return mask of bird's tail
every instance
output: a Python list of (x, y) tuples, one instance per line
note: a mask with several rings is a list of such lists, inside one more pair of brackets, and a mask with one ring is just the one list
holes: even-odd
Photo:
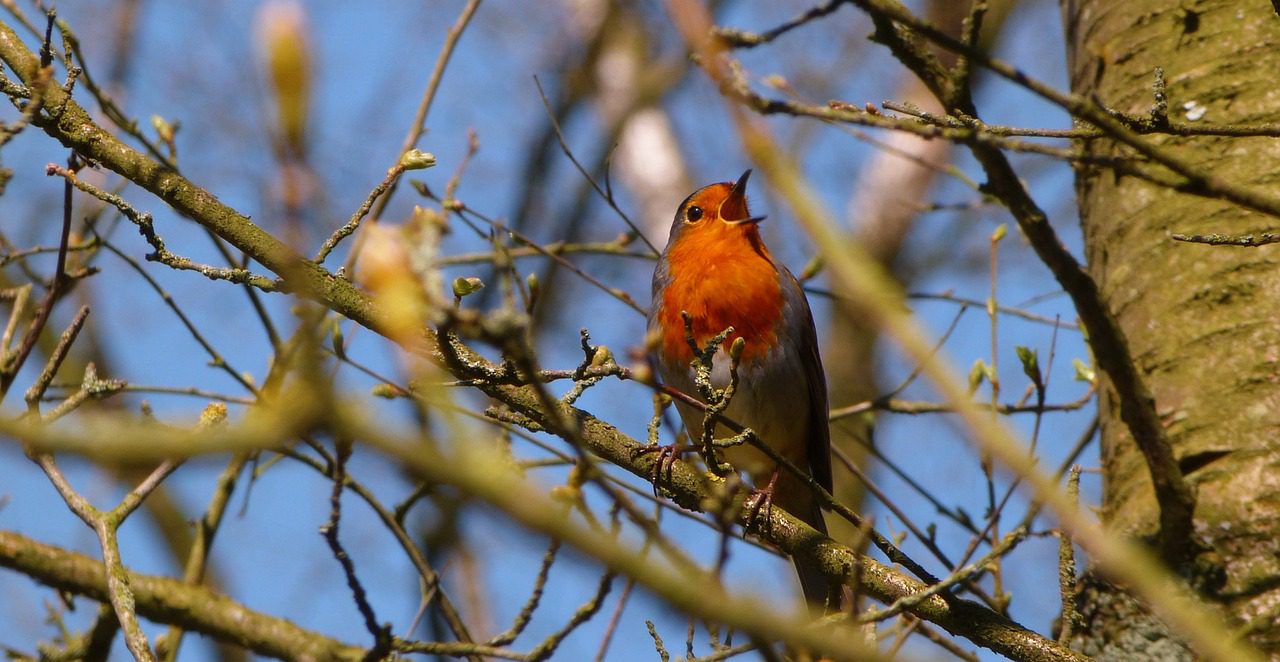
[[(838, 611), (842, 608), (843, 590), (839, 583), (833, 584), (819, 566), (812, 560), (812, 555), (802, 553), (792, 556), (805, 600), (817, 615)], [(811, 527), (824, 535), (828, 533), (817, 497), (798, 478), (781, 475), (778, 483), (795, 481), (796, 485), (779, 485), (774, 494), (774, 503), (799, 518)]]

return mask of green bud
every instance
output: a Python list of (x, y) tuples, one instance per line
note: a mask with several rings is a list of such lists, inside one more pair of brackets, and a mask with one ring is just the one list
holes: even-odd
[(452, 284), (452, 289), (455, 296), (460, 299), (476, 292), (484, 288), (484, 284), (480, 278), (476, 277), (457, 277)]
[(1038, 361), (1038, 354), (1036, 351), (1024, 346), (1016, 346), (1015, 350), (1020, 361), (1024, 372), (1027, 376), (1037, 387), (1041, 387), (1043, 383), (1040, 367)]
[(151, 117), (151, 123), (156, 132), (158, 137), (165, 143), (170, 143), (174, 140), (175, 132), (174, 126), (162, 117), (154, 114)]
[(1079, 358), (1075, 358), (1072, 363), (1075, 371), (1074, 378), (1076, 380), (1090, 383), (1094, 383), (1097, 378), (1095, 370), (1089, 365), (1085, 363)]
[(399, 165), (406, 170), (417, 170), (429, 168), (435, 166), (437, 161), (435, 155), (429, 152), (424, 152), (418, 149), (410, 149), (403, 154), (400, 159)]
[(535, 273), (530, 273), (527, 277), (526, 282), (529, 293), (529, 299), (528, 306), (530, 312), (540, 298), (540, 281)]
[(374, 397), (377, 397), (387, 399), (394, 399), (400, 396), (401, 390), (391, 384), (383, 383), (372, 386), (371, 393)]
[(968, 391), (970, 395), (976, 392), (982, 383), (987, 373), (987, 369), (986, 365), (982, 359), (976, 359), (971, 369), (968, 374)]
[(614, 358), (610, 349), (604, 345), (598, 345), (594, 353), (591, 362), (591, 367), (600, 367), (614, 363)]
[(341, 359), (345, 359), (345, 346), (344, 335), (340, 325), (335, 318), (331, 325), (331, 336), (332, 348), (336, 356)]

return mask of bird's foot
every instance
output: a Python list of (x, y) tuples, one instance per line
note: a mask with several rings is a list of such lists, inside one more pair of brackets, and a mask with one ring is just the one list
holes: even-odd
[(748, 496), (747, 515), (743, 532), (744, 539), (748, 532), (757, 526), (760, 515), (764, 513), (764, 524), (769, 525), (772, 520), (772, 511), (775, 485), (780, 471), (775, 470), (765, 488), (751, 490)]
[(670, 481), (674, 463), (683, 456), (685, 449), (680, 443), (668, 444), (658, 444), (654, 443), (638, 447), (634, 452), (635, 457), (651, 453), (656, 455), (648, 476), (653, 488), (655, 496), (659, 496), (659, 488), (663, 480)]

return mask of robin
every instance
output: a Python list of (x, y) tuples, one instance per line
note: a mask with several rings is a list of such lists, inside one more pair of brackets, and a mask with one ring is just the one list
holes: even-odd
[[(657, 371), (668, 386), (697, 396), (684, 315), (691, 317), (692, 336), (700, 348), (730, 326), (734, 329), (713, 360), (712, 383), (721, 389), (729, 382), (731, 361), (727, 351), (739, 337), (744, 340), (738, 370), (739, 385), (724, 415), (754, 431), (759, 438), (830, 491), (832, 485), (827, 392), (813, 318), (806, 297), (797, 279), (770, 255), (757, 226), (764, 217), (751, 217), (745, 195), (750, 169), (734, 183), (721, 182), (698, 189), (680, 204), (653, 278), (653, 298), (648, 325), (655, 342)], [(720, 450), (735, 469), (745, 471), (759, 491), (755, 504), (774, 503), (820, 532), (827, 532), (817, 497), (804, 482), (748, 443)], [(805, 600), (818, 610), (826, 604), (829, 583), (820, 569), (795, 561)], [(677, 402), (681, 417), (694, 439), (703, 428), (704, 412)], [(720, 426), (716, 438), (730, 436), (731, 432)]]

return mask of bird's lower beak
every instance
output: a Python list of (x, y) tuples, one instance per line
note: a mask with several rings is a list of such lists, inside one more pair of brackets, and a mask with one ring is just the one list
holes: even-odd
[(753, 170), (747, 169), (732, 187), (728, 195), (721, 205), (719, 211), (719, 217), (726, 222), (737, 224), (741, 223), (754, 224), (764, 220), (765, 216), (755, 217), (750, 217), (746, 196), (746, 185)]

